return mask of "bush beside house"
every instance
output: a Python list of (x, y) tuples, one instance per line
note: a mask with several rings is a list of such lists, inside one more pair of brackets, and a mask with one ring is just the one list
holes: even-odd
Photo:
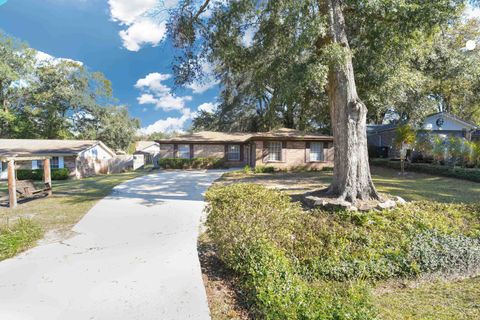
[[(17, 170), (16, 171), (16, 175), (18, 180), (32, 180), (39, 181), (43, 180), (43, 169), (36, 169), (32, 170), (24, 169), (19, 169)], [(66, 167), (61, 169), (51, 169), (51, 176), (52, 180), (67, 180), (69, 177), (69, 171)]]
[(269, 319), (375, 319), (375, 312), (370, 298), (368, 283), (393, 278), (413, 278), (425, 275), (440, 274), (469, 274), (479, 270), (480, 264), (480, 204), (468, 205), (419, 202), (383, 212), (372, 211), (367, 213), (343, 212), (336, 214), (320, 211), (305, 212), (285, 194), (255, 184), (236, 184), (227, 186), (210, 188), (206, 196), (209, 203), (207, 224), (209, 236), (216, 246), (220, 259), (240, 277), (242, 286), (258, 317)]
[(209, 169), (222, 168), (224, 165), (224, 159), (220, 158), (194, 158), (190, 159), (178, 158), (163, 158), (158, 161), (159, 167), (163, 169)]

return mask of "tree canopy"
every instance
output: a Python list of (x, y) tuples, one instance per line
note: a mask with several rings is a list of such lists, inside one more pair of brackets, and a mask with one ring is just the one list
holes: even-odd
[(6, 35), (0, 34), (0, 137), (5, 138), (90, 139), (98, 139), (115, 149), (121, 149), (126, 150), (134, 139), (139, 124), (137, 120), (130, 117), (125, 107), (116, 106), (112, 93), (110, 81), (100, 72), (91, 72), (80, 63), (65, 59), (40, 59), (36, 51), (26, 45)]
[[(326, 88), (328, 67), (331, 62), (341, 60), (342, 50), (324, 39), (328, 26), (324, 8), (326, 2), (315, 0), (290, 0), (268, 1), (239, 0), (226, 2), (184, 0), (172, 14), (169, 29), (175, 44), (180, 50), (174, 65), (177, 84), (185, 84), (202, 76), (201, 63), (213, 63), (216, 76), (221, 82), (220, 104), (215, 114), (201, 113), (193, 123), (194, 129), (243, 130), (266, 130), (279, 126), (326, 131), (331, 130)], [(342, 1), (347, 32), (359, 96), (368, 108), (368, 121), (380, 123), (386, 114), (393, 111), (404, 119), (420, 119), (427, 113), (439, 110), (445, 110), (472, 121), (479, 120), (476, 104), (480, 56), (477, 49), (470, 51), (464, 50), (466, 40), (478, 40), (478, 19), (467, 20), (462, 16), (468, 1), (455, 0), (421, 1)]]

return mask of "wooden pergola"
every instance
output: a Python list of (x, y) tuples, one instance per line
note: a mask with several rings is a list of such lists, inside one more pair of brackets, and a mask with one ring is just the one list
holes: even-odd
[(8, 163), (8, 182), (9, 204), (9, 208), (15, 208), (17, 205), (17, 181), (15, 171), (15, 161), (22, 161), (43, 160), (43, 169), (44, 171), (43, 180), (46, 186), (50, 186), (46, 192), (47, 196), (52, 194), (51, 185), (51, 181), (50, 156), (34, 156), (36, 155), (28, 156), (6, 155), (0, 155), (0, 161)]

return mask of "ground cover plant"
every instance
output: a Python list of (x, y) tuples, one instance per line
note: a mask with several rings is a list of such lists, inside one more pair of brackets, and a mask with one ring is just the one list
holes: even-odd
[[(253, 318), (281, 318), (370, 319), (376, 316), (387, 319), (415, 318), (415, 309), (431, 303), (422, 291), (435, 292), (448, 296), (449, 290), (462, 290), (457, 286), (449, 285), (422, 287), (408, 291), (397, 290), (384, 297), (375, 287), (386, 281), (414, 281), (474, 275), (480, 266), (480, 202), (473, 197), (479, 192), (471, 192), (469, 204), (424, 201), (429, 198), (429, 191), (422, 196), (422, 190), (412, 188), (411, 184), (401, 184), (409, 177), (400, 177), (386, 169), (374, 169), (374, 180), (379, 187), (390, 188), (395, 183), (395, 190), (404, 189), (405, 194), (410, 193), (410, 198), (420, 200), (396, 209), (382, 212), (354, 213), (340, 212), (334, 213), (315, 210), (307, 213), (297, 204), (291, 202), (290, 197), (260, 185), (264, 184), (270, 187), (276, 176), (286, 177), (284, 184), (293, 173), (282, 173), (238, 176), (226, 178), (257, 183), (251, 184), (219, 183), (206, 194), (209, 202), (208, 236), (225, 268), (232, 270), (238, 279), (237, 284), (246, 295), (254, 312)], [(435, 177), (421, 174), (422, 178), (431, 178), (414, 187), (426, 187), (438, 184)], [(442, 314), (453, 314), (455, 308), (467, 302), (457, 298), (451, 307), (443, 309)], [(412, 301), (404, 313), (399, 303), (408, 296), (424, 298)], [(301, 172), (302, 177), (317, 175), (328, 182), (328, 173)], [(425, 308), (422, 318), (436, 318), (435, 309)], [(475, 314), (475, 306), (471, 302), (468, 309), (461, 312), (461, 316)], [(438, 200), (452, 200), (448, 194), (440, 194)], [(462, 181), (440, 177), (443, 183)], [(475, 188), (475, 183), (463, 182)]]

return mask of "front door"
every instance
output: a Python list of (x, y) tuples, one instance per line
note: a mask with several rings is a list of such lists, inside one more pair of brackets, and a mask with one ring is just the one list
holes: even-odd
[(255, 167), (256, 161), (256, 145), (254, 142), (250, 144), (250, 155), (249, 164), (251, 168)]

